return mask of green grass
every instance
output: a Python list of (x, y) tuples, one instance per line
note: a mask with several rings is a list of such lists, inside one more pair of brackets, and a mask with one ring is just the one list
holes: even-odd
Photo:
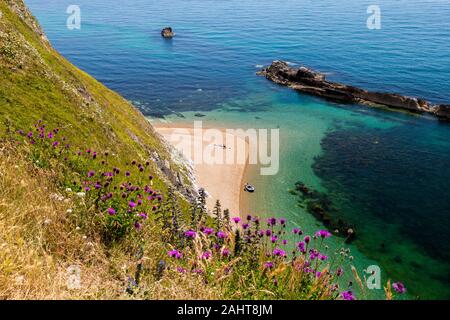
[[(25, 12), (26, 19), (22, 20), (5, 1), (0, 0), (0, 9), (3, 13), (0, 22), (0, 102), (0, 136), (4, 136), (6, 132), (29, 127), (39, 119), (43, 119), (49, 126), (63, 128), (68, 139), (75, 145), (88, 146), (98, 151), (108, 151), (116, 155), (115, 160), (119, 166), (134, 160), (149, 160), (156, 151), (161, 159), (171, 161), (168, 152), (145, 117), (126, 100), (74, 66), (51, 47), (36, 31), (37, 22), (28, 12), (21, 1), (9, 1)], [(162, 190), (167, 191), (168, 179), (160, 172), (156, 176), (155, 185)], [(181, 172), (185, 184), (190, 184), (181, 166), (171, 162), (171, 170)]]

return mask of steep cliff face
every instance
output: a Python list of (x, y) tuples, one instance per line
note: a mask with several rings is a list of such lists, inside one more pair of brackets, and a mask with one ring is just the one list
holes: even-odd
[(287, 86), (299, 91), (337, 101), (347, 103), (359, 103), (373, 105), (381, 105), (397, 109), (407, 110), (412, 112), (429, 113), (434, 115), (442, 119), (450, 120), (449, 105), (440, 105), (434, 106), (422, 99), (404, 96), (394, 93), (372, 92), (355, 87), (333, 82), (327, 81), (325, 75), (305, 67), (296, 68), (292, 68), (286, 63), (282, 61), (274, 61), (270, 66), (259, 72), (259, 74), (276, 83)]
[(155, 182), (163, 191), (169, 186), (174, 185), (188, 197), (192, 192), (190, 188), (191, 184), (187, 170), (183, 165), (172, 160), (168, 146), (164, 144), (144, 116), (126, 100), (71, 64), (52, 48), (40, 26), (21, 0), (0, 0), (0, 137), (4, 137), (7, 133), (17, 129), (29, 127), (39, 119), (43, 119), (49, 126), (64, 128), (68, 139), (77, 145), (86, 145), (99, 150), (107, 150), (114, 154), (117, 162), (125, 163), (135, 159), (152, 159), (159, 178)]

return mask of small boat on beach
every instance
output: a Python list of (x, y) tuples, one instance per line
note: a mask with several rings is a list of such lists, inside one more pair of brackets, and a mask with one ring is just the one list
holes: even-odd
[(251, 193), (255, 192), (255, 190), (254, 186), (251, 185), (247, 183), (244, 186), (244, 190)]

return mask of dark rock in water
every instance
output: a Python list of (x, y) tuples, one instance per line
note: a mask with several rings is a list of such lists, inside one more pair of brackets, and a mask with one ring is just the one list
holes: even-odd
[(172, 29), (171, 27), (165, 27), (161, 32), (161, 36), (167, 39), (173, 38), (175, 35), (175, 34)]
[(205, 117), (206, 115), (199, 113), (197, 113), (193, 116), (198, 117)]
[(302, 208), (306, 204), (306, 210), (310, 213), (317, 219), (322, 222), (325, 227), (338, 236), (344, 237), (347, 243), (348, 243), (354, 240), (356, 235), (354, 226), (351, 225), (338, 216), (338, 212), (333, 206), (331, 201), (326, 194), (321, 193), (308, 187), (303, 183), (299, 181), (295, 185), (297, 189), (288, 191), (292, 194), (295, 194), (299, 196), (303, 202), (299, 202)]
[(438, 105), (433, 108), (433, 111), (436, 116), (442, 119), (449, 120), (450, 120), (450, 105), (448, 105), (440, 104), (442, 105)]
[(265, 68), (257, 73), (276, 83), (290, 87), (296, 90), (335, 101), (346, 103), (357, 103), (369, 105), (378, 105), (420, 113), (427, 113), (432, 114), (440, 118), (450, 120), (450, 105), (432, 105), (425, 100), (412, 97), (403, 96), (395, 93), (372, 92), (355, 87), (333, 82), (327, 81), (325, 75), (303, 66), (299, 68), (292, 68), (286, 62), (280, 61), (274, 61), (269, 67)]

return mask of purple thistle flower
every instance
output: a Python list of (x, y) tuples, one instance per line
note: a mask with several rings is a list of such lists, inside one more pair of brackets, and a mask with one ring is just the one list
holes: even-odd
[(248, 229), (249, 228), (249, 224), (248, 223), (244, 223), (242, 226), (244, 230)]
[(29, 132), (27, 135), (28, 138), (32, 138), (33, 136), (33, 132)]
[(227, 248), (223, 248), (221, 253), (223, 257), (228, 257), (230, 254), (230, 250)]
[(196, 237), (196, 232), (192, 230), (189, 230), (184, 233), (184, 234), (186, 238), (192, 238), (192, 239)]
[(304, 241), (307, 245), (309, 243), (311, 239), (310, 236), (306, 236), (304, 237)]
[(129, 207), (132, 208), (136, 207), (136, 203), (132, 201), (129, 202)]
[(300, 233), (300, 229), (299, 228), (295, 228), (291, 231), (295, 234), (299, 234)]
[(403, 283), (399, 282), (396, 282), (392, 284), (392, 286), (397, 293), (402, 294), (406, 292), (407, 291), (406, 288)]
[(49, 139), (52, 139), (54, 135), (53, 136), (53, 132), (49, 132), (47, 136)]
[(110, 215), (115, 215), (116, 214), (116, 210), (115, 209), (110, 207), (110, 208), (107, 209), (107, 211), (109, 214)]
[(54, 141), (52, 144), (53, 147), (57, 147), (59, 144), (59, 142), (58, 141)]
[(136, 229), (136, 230), (140, 230), (142, 226), (141, 223), (137, 222), (136, 221), (134, 225)]
[(286, 255), (285, 251), (281, 249), (275, 248), (273, 251), (273, 255), (276, 256), (285, 257)]
[(316, 238), (317, 237), (326, 238), (333, 236), (332, 235), (329, 231), (325, 230), (320, 230), (315, 233)]
[(316, 259), (319, 255), (319, 253), (315, 250), (310, 250), (310, 260), (312, 260)]
[(270, 229), (267, 229), (265, 233), (267, 237), (268, 236), (271, 236), (272, 233)]
[(268, 219), (268, 224), (269, 226), (273, 226), (276, 225), (276, 218), (272, 218), (274, 217)]
[(272, 243), (276, 243), (278, 241), (278, 237), (276, 235), (271, 237), (271, 241)]
[(280, 218), (279, 221), (281, 225), (285, 225), (286, 223), (286, 219), (284, 218)]
[(267, 261), (269, 262), (264, 263), (264, 268), (269, 269), (273, 268), (274, 266), (273, 262)]
[(282, 242), (283, 245), (287, 245), (288, 242), (285, 238)]
[(252, 216), (251, 215), (247, 215), (246, 217), (247, 221), (251, 221), (252, 220)]
[(348, 290), (349, 291), (344, 291), (340, 293), (340, 296), (345, 300), (356, 300), (355, 296), (353, 295), (352, 291)]
[(328, 258), (328, 256), (321, 254), (318, 255), (318, 256), (321, 261), (326, 261)]
[(336, 271), (336, 275), (339, 277), (343, 275), (343, 269), (340, 267), (338, 267)]
[(95, 174), (95, 172), (93, 171), (89, 171), (88, 173), (88, 177), (93, 177)]
[(173, 258), (180, 259), (181, 259), (182, 255), (181, 252), (180, 252), (177, 250), (172, 250), (168, 252), (168, 256)]
[(202, 255), (202, 257), (200, 258), (207, 260), (211, 257), (211, 252), (209, 251), (205, 251)]
[(232, 219), (235, 224), (236, 222), (236, 224), (240, 222), (241, 221), (240, 217), (233, 217)]
[(143, 218), (145, 220), (149, 219), (148, 218), (147, 214), (143, 212), (139, 214), (139, 217)]
[(210, 228), (205, 228), (201, 231), (205, 234), (208, 235), (210, 235), (214, 233), (214, 229)]
[(218, 231), (217, 233), (217, 237), (221, 239), (223, 239), (227, 238), (227, 234), (222, 231)]

